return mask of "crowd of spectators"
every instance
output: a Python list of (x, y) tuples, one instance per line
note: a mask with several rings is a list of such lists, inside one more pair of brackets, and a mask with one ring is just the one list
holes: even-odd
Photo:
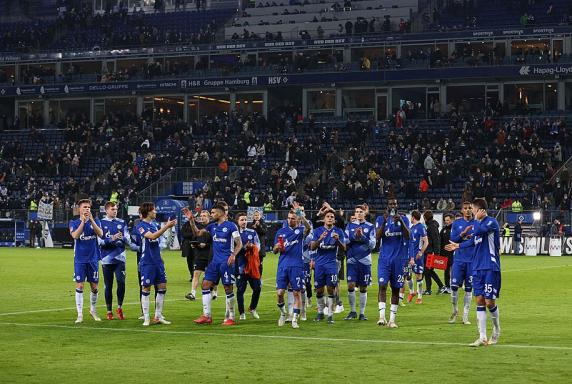
[[(153, 23), (151, 19), (145, 17), (144, 11), (140, 8), (134, 8), (130, 14), (125, 2), (121, 2), (118, 6), (108, 8), (102, 13), (94, 13), (92, 4), (80, 4), (71, 1), (57, 7), (57, 18), (53, 20), (34, 21), (29, 23), (11, 25), (7, 24), (0, 32), (0, 51), (13, 52), (32, 52), (49, 49), (75, 48), (96, 49), (175, 44), (202, 44), (214, 41), (216, 30), (219, 26), (214, 19), (196, 31), (176, 25), (166, 25)], [(154, 4), (161, 6), (162, 2), (158, 1)]]
[[(319, 18), (316, 15), (310, 22), (314, 23), (340, 21), (337, 28), (325, 30), (320, 24), (313, 35), (306, 29), (299, 32), (299, 37), (303, 40), (308, 40), (316, 38), (332, 37), (337, 36), (362, 36), (368, 34), (374, 34), (395, 32), (406, 33), (411, 32), (411, 26), (410, 21), (401, 18), (394, 29), (392, 29), (392, 21), (389, 15), (382, 18), (377, 17), (373, 17), (369, 20), (361, 16), (351, 20), (340, 20), (335, 16), (324, 15)], [(278, 31), (274, 33), (268, 31), (263, 34), (258, 34), (248, 30), (250, 23), (242, 18), (242, 22), (235, 22), (233, 26), (245, 28), (241, 34), (235, 32), (231, 37), (231, 41), (249, 40), (282, 41), (284, 38), (282, 32)], [(279, 25), (284, 23), (280, 21), (272, 23), (261, 20), (255, 25)]]
[(424, 23), (432, 29), (444, 31), (483, 28), (491, 25), (491, 21), (486, 18), (492, 10), (496, 10), (496, 14), (502, 16), (494, 21), (499, 24), (494, 26), (504, 26), (508, 27), (517, 26), (527, 26), (565, 24), (572, 24), (572, 2), (566, 0), (554, 1), (516, 0), (499, 1), (495, 0), (448, 0), (442, 9), (433, 8), (431, 12), (427, 12), (423, 15)]
[[(28, 207), (32, 199), (36, 201), (47, 193), (61, 208), (69, 208), (81, 191), (94, 196), (97, 203), (104, 202), (115, 192), (123, 205), (134, 203), (139, 192), (175, 167), (209, 167), (219, 170), (205, 181), (204, 188), (188, 200), (193, 207), (207, 207), (218, 199), (224, 199), (234, 208), (245, 209), (247, 205), (279, 209), (284, 208), (295, 199), (314, 209), (325, 200), (349, 209), (357, 201), (367, 201), (373, 205), (383, 203), (388, 196), (397, 196), (415, 208), (432, 209), (458, 207), (459, 203), (477, 196), (485, 196), (493, 208), (509, 207), (514, 199), (519, 198), (525, 208), (571, 210), (571, 176), (563, 172), (551, 183), (546, 183), (568, 154), (564, 149), (572, 147), (571, 137), (563, 119), (516, 118), (495, 120), (473, 116), (455, 116), (438, 129), (427, 130), (410, 120), (398, 128), (386, 123), (347, 121), (345, 126), (323, 127), (311, 116), (305, 121), (298, 109), (285, 108), (271, 112), (269, 121), (259, 114), (224, 113), (204, 117), (190, 125), (170, 120), (147, 121), (140, 119), (125, 119), (111, 116), (96, 126), (83, 122), (68, 122), (62, 144), (52, 148), (47, 147), (34, 157), (24, 153), (20, 142), (1, 142), (0, 209)], [(43, 141), (41, 131), (32, 130), (27, 140)]]

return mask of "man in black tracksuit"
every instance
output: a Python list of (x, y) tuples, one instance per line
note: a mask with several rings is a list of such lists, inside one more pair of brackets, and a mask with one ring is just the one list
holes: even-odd
[(441, 249), (441, 256), (447, 257), (447, 268), (444, 273), (445, 285), (445, 289), (444, 293), (451, 293), (450, 284), (450, 275), (451, 267), (453, 263), (453, 252), (445, 250), (445, 245), (449, 244), (451, 232), (452, 224), (454, 220), (454, 216), (448, 213), (444, 215), (444, 226), (440, 232), (440, 242), (442, 246)]
[[(184, 241), (187, 241), (189, 246), (187, 259), (187, 263), (191, 277), (191, 291), (185, 297), (189, 300), (195, 300), (197, 287), (200, 279), (201, 273), (205, 272), (208, 264), (212, 258), (212, 240), (209, 233), (204, 233), (198, 236), (194, 236), (191, 231), (190, 237), (187, 231), (190, 230), (190, 225), (187, 221), (181, 228), (183, 239), (183, 243), (182, 248), (187, 245)], [(201, 229), (205, 228), (210, 221), (210, 216), (208, 210), (202, 210), (197, 220), (198, 220), (197, 227)], [(216, 286), (215, 286), (212, 293), (213, 300), (217, 297)]]
[[(427, 229), (428, 245), (425, 255), (425, 261), (428, 254), (440, 254), (441, 245), (438, 222), (434, 220), (432, 211), (426, 210), (423, 215)], [(433, 268), (429, 268), (425, 267), (424, 271), (426, 284), (426, 290), (423, 295), (432, 295), (432, 278), (436, 282), (439, 287), (439, 293), (443, 293), (444, 286), (441, 280)]]
[(191, 241), (195, 239), (189, 223), (187, 222), (181, 226), (181, 235), (182, 239), (181, 246), (181, 256), (186, 258), (187, 265), (190, 277), (189, 281), (192, 282), (194, 270), (194, 259), (195, 257), (194, 250), (191, 245)]

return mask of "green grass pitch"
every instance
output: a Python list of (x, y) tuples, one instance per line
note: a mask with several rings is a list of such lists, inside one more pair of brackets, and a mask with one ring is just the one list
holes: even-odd
[[(424, 297), (424, 305), (410, 304), (398, 311), (399, 330), (377, 327), (377, 284), (371, 285), (366, 315), (370, 318), (367, 322), (343, 321), (344, 314), (336, 315), (334, 325), (312, 322), (314, 311), (309, 312), (309, 321), (301, 323), (301, 329), (278, 328), (274, 281), (277, 256), (269, 255), (265, 261), (263, 292), (259, 309), (261, 320), (249, 318), (232, 329), (220, 326), (224, 311), (224, 299), (215, 300), (213, 308), (214, 325), (198, 326), (191, 321), (202, 313), (201, 299), (191, 302), (183, 298), (189, 287), (187, 265), (178, 252), (164, 252), (168, 281), (168, 290), (164, 313), (173, 324), (143, 328), (139, 319), (138, 293), (134, 253), (128, 254), (127, 271), (126, 320), (94, 322), (87, 313), (89, 298), (85, 293), (84, 324), (74, 326), (75, 312), (72, 250), (46, 250), (1, 248), (0, 256), (0, 383), (116, 383), (129, 382), (184, 383), (300, 383), (390, 383), (394, 382), (463, 383), (568, 383), (572, 372), (572, 267), (572, 258), (505, 256), (502, 261), (503, 275), (501, 298), (498, 302), (501, 316), (502, 337), (499, 345), (473, 349), (466, 345), (478, 338), (474, 303), (471, 309), (471, 325), (447, 324), (450, 310), (450, 295)], [(105, 313), (102, 282), (98, 306), (102, 319)], [(346, 282), (342, 282), (344, 301), (347, 309)], [(247, 290), (247, 305), (251, 293)]]

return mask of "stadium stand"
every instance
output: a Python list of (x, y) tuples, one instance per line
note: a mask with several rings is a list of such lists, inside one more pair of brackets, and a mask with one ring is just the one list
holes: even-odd
[[(212, 200), (223, 198), (241, 209), (245, 208), (242, 194), (250, 188), (255, 198), (270, 201), (275, 208), (285, 207), (287, 197), (296, 192), (312, 209), (325, 198), (349, 210), (357, 199), (379, 207), (388, 196), (398, 196), (403, 207), (436, 209), (441, 199), (453, 198), (453, 207), (474, 196), (486, 196), (495, 208), (510, 206), (514, 198), (521, 199), (527, 208), (539, 207), (568, 209), (570, 202), (569, 187), (561, 183), (545, 184), (566, 157), (570, 156), (571, 140), (566, 130), (567, 121), (559, 118), (519, 118), (482, 119), (472, 116), (433, 121), (412, 121), (401, 127), (356, 121), (308, 121), (302, 124), (289, 125), (290, 115), (270, 122), (258, 115), (222, 114), (213, 119), (205, 117), (199, 126), (190, 127), (173, 121), (137, 122), (129, 124), (112, 117), (95, 127), (88, 123), (72, 124), (62, 130), (54, 130), (8, 133), (2, 135), (2, 175), (7, 194), (0, 204), (2, 209), (28, 207), (31, 198), (38, 200), (46, 192), (63, 206), (72, 206), (75, 192), (95, 193), (102, 202), (117, 188), (123, 203), (133, 202), (137, 192), (177, 166), (243, 167), (221, 179), (207, 181), (207, 191), (199, 193)], [(291, 166), (296, 170), (295, 177), (290, 174)], [(204, 134), (215, 129), (215, 136)], [(208, 120), (215, 121), (214, 126), (209, 126)]]
[(510, 0), (504, 1), (488, 0), (472, 1), (449, 1), (447, 5), (442, 12), (435, 10), (433, 14), (433, 28), (444, 30), (472, 29), (538, 26), (546, 26), (569, 22), (572, 15), (572, 6), (568, 0), (542, 1)]
[(7, 23), (0, 24), (0, 50), (6, 52), (30, 52), (60, 49), (88, 49), (119, 48), (176, 44), (193, 44), (213, 42), (217, 28), (223, 25), (236, 11), (229, 8), (199, 11), (186, 11), (167, 13), (150, 13), (138, 12), (128, 13), (126, 9), (120, 11), (94, 14), (90, 8), (85, 7), (77, 10), (73, 8), (64, 12), (55, 20), (41, 20)]
[(390, 32), (400, 31), (405, 26), (400, 23), (408, 22), (413, 13), (417, 12), (417, 0), (411, 0), (399, 1), (395, 0), (365, 0), (340, 2), (333, 1), (286, 6), (282, 3), (258, 1), (255, 8), (246, 9), (241, 16), (235, 18), (231, 27), (225, 28), (225, 38), (234, 40), (238, 38), (247, 39), (255, 37), (271, 40), (275, 39), (277, 34), (281, 38), (319, 38), (344, 35)]
[[(472, 1), (363, 0), (359, 1), (256, 1), (239, 10), (223, 2), (201, 3), (198, 11), (177, 3), (155, 3), (154, 9), (128, 8), (121, 3), (105, 11), (66, 2), (42, 2), (35, 18), (26, 17), (20, 6), (0, 23), (1, 158), (0, 209), (26, 208), (47, 193), (62, 207), (70, 207), (80, 190), (97, 196), (103, 202), (117, 188), (123, 203), (136, 202), (137, 194), (176, 167), (214, 167), (224, 173), (209, 179), (203, 197), (211, 200), (223, 198), (244, 209), (243, 191), (251, 187), (256, 200), (282, 209), (293, 192), (311, 208), (325, 198), (349, 209), (357, 198), (378, 207), (390, 195), (399, 197), (402, 206), (430, 208), (457, 206), (462, 199), (485, 194), (496, 208), (506, 206), (515, 198), (523, 199), (527, 208), (570, 209), (569, 177), (553, 177), (570, 155), (570, 86), (565, 77), (572, 52), (560, 33), (568, 35), (568, 2)], [(239, 102), (241, 88), (232, 84), (245, 76), (256, 96)], [(167, 92), (179, 110), (152, 106), (149, 115), (143, 113)], [(191, 100), (210, 100), (217, 106), (191, 111)], [(125, 89), (108, 107), (115, 82)], [(373, 73), (368, 80), (354, 83), (345, 77)], [(150, 80), (165, 81), (171, 87), (162, 92), (159, 82), (146, 90)], [(290, 87), (291, 76), (313, 75)], [(529, 26), (554, 26), (563, 29), (536, 31)], [(483, 76), (474, 78), (467, 70), (484, 68)], [(204, 79), (221, 82), (222, 86), (205, 86)], [(88, 91), (69, 95), (76, 84)], [(60, 85), (55, 94), (49, 94), (48, 85)], [(496, 29), (519, 27), (517, 34)], [(418, 23), (423, 15), (430, 23)], [(270, 88), (278, 82), (284, 89)]]

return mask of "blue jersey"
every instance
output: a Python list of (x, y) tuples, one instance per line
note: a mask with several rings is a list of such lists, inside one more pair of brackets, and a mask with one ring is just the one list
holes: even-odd
[(335, 264), (337, 260), (337, 256), (339, 244), (338, 244), (336, 239), (332, 237), (332, 233), (337, 233), (339, 237), (339, 241), (343, 244), (346, 244), (346, 237), (343, 230), (335, 226), (328, 230), (324, 225), (315, 229), (314, 230), (312, 241), (318, 241), (322, 233), (326, 232), (327, 234), (321, 241), (313, 258), (317, 266), (318, 265)]
[(419, 222), (411, 227), (410, 232), (410, 239), (409, 258), (415, 258), (418, 253), (421, 249), (422, 245), (421, 239), (427, 236), (427, 233), (425, 225)]
[(226, 263), (228, 260), (234, 249), (234, 239), (240, 237), (237, 226), (233, 223), (229, 221), (225, 221), (220, 224), (213, 222), (209, 223), (205, 229), (205, 230), (211, 234), (213, 247), (213, 257), (212, 262), (217, 263)]
[(474, 271), (483, 270), (500, 271), (500, 242), (499, 225), (496, 219), (489, 216), (487, 216), (481, 221), (475, 220), (473, 228), (475, 251), (472, 266)]
[[(467, 221), (467, 220), (463, 218), (459, 218), (453, 222), (451, 230), (450, 240), (454, 242), (459, 244), (473, 236), (473, 230), (469, 230), (465, 235), (465, 238), (461, 238), (460, 235), (468, 226), (473, 226), (476, 220), (472, 219)], [(455, 251), (454, 256), (454, 263), (459, 262), (463, 262), (468, 263), (472, 262), (474, 254), (474, 249), (471, 245), (470, 247), (462, 247)], [(472, 242), (469, 244), (473, 244)]]
[(252, 229), (247, 228), (243, 230), (239, 229), (239, 231), (243, 247), (237, 256), (237, 261), (240, 268), (246, 265), (246, 261), (245, 254), (246, 250), (245, 245), (249, 242), (253, 244), (260, 250), (260, 241), (256, 231)]
[[(392, 217), (390, 217), (385, 226), (385, 230), (382, 236), (382, 243), (380, 246), (379, 258), (387, 261), (394, 260), (398, 258), (407, 259), (409, 255), (409, 239), (405, 239), (403, 235), (403, 229), (401, 225), (401, 222), (395, 223)], [(384, 220), (385, 220), (383, 216), (379, 216), (376, 220), (376, 230), (382, 227)], [(403, 222), (408, 229), (410, 225), (409, 220), (405, 215), (401, 215)]]
[(279, 237), (282, 236), (284, 241), (285, 252), (280, 254), (278, 263), (278, 267), (303, 267), (303, 251), (305, 227), (301, 225), (295, 228), (287, 226), (279, 229), (276, 233), (274, 241), (274, 245), (279, 243)]
[[(356, 221), (347, 224), (345, 234), (348, 242), (347, 249), (347, 264), (354, 264), (359, 263), (365, 265), (372, 265), (372, 258), (371, 254), (373, 249), (375, 248), (376, 242), (375, 229), (373, 224), (366, 221), (362, 223)], [(360, 237), (357, 237), (355, 232), (359, 228), (363, 229)]]
[(142, 244), (140, 265), (160, 265), (164, 263), (161, 257), (160, 249), (161, 249), (160, 245), (161, 237), (154, 240), (149, 239), (145, 237), (145, 233), (156, 233), (159, 229), (157, 223), (153, 222), (149, 223), (142, 220), (136, 227), (138, 232), (139, 232), (142, 240)]
[[(100, 258), (100, 252), (98, 244), (98, 238), (89, 220), (84, 225), (83, 231), (77, 239), (74, 239), (74, 263), (87, 263), (98, 262)], [(70, 221), (69, 228), (72, 232), (78, 229), (82, 221), (78, 218)], [(99, 219), (95, 219), (96, 224), (101, 228), (101, 223)]]
[[(136, 250), (138, 246), (132, 244), (128, 229), (124, 221), (124, 220), (116, 218), (112, 219), (105, 217), (101, 220), (103, 235), (103, 239), (99, 239), (100, 249), (101, 247), (101, 258), (103, 264), (112, 264), (120, 262), (125, 262), (126, 260), (125, 244), (129, 245), (131, 249)], [(111, 237), (120, 232), (123, 234), (123, 238), (113, 241)]]

